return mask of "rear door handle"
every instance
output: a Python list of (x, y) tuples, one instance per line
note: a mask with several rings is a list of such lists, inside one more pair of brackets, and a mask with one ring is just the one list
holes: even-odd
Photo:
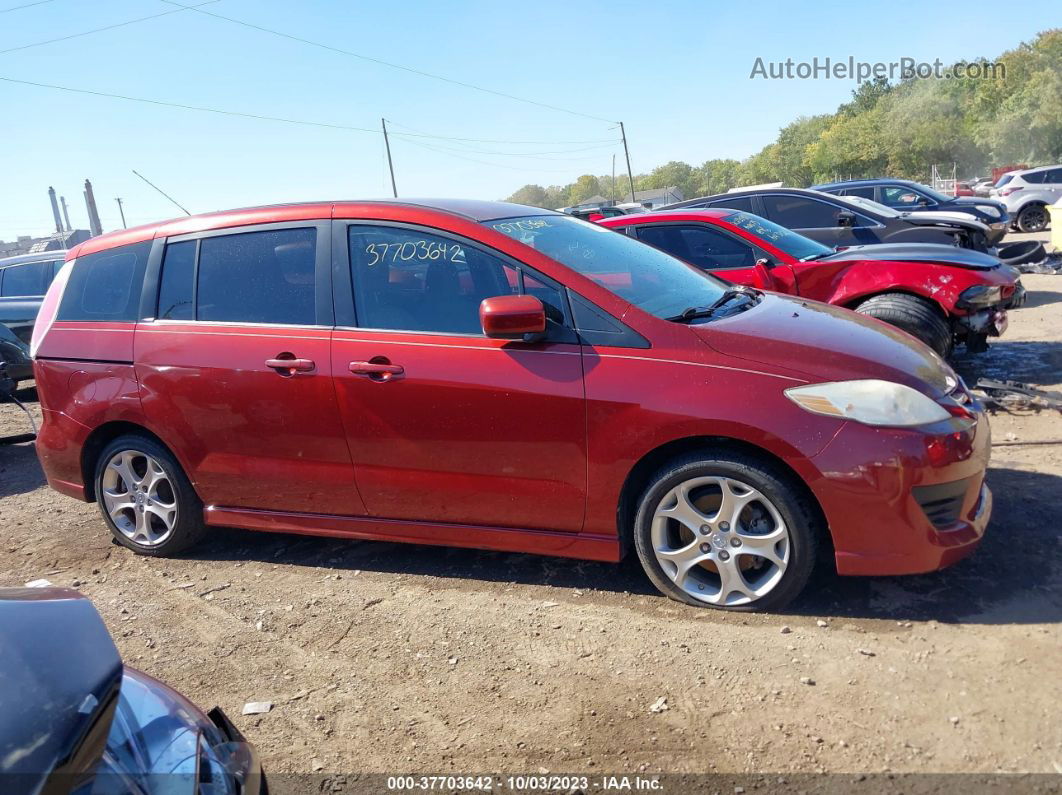
[(296, 372), (305, 372), (312, 371), (315, 367), (315, 362), (309, 359), (295, 358), (272, 358), (265, 361), (266, 366), (275, 370), (282, 375), (292, 375)]
[(387, 362), (371, 361), (354, 361), (349, 363), (349, 368), (350, 372), (358, 375), (367, 375), (371, 380), (386, 381), (404, 375), (404, 367)]

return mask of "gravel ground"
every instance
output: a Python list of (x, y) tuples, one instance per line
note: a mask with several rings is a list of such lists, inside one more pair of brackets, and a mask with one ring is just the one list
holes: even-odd
[[(30, 445), (0, 448), (0, 585), (19, 585), (39, 577), (79, 588), (94, 600), (126, 661), (171, 684), (204, 707), (219, 703), (261, 752), (267, 770), (405, 773), (666, 772), (1062, 772), (1062, 697), (1060, 525), (1062, 489), (1062, 420), (1057, 412), (1020, 411), (993, 415), (995, 516), (979, 553), (945, 572), (909, 578), (823, 579), (785, 615), (731, 615), (685, 607), (657, 595), (632, 558), (619, 566), (507, 554), (228, 531), (217, 532), (191, 557), (175, 560), (142, 559), (110, 543), (96, 509), (49, 491)], [(1062, 277), (1029, 276), (1029, 305), (1012, 313), (1010, 331), (985, 354), (961, 358), (957, 365), (971, 383), (981, 374), (1062, 388)], [(23, 422), (12, 404), (0, 406), (0, 434), (20, 430)], [(268, 714), (241, 716), (248, 701), (272, 701)], [(30, 386), (19, 393), (36, 410), (35, 393)]]

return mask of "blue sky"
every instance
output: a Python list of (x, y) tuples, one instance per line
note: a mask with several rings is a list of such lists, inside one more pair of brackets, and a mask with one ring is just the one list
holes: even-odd
[[(797, 116), (832, 111), (856, 85), (850, 80), (763, 81), (748, 78), (756, 56), (769, 60), (854, 57), (866, 61), (990, 58), (1062, 20), (1058, 0), (1026, 1), (1020, 14), (1003, 12), (997, 2), (933, 2), (911, 6), (845, 2), (552, 2), (345, 2), (322, 0), (221, 0), (202, 6), (209, 11), (376, 58), (626, 124), (635, 174), (675, 158), (697, 164), (713, 157), (745, 158), (773, 139), (779, 129)], [(541, 143), (473, 143), (424, 138), (392, 140), (399, 195), (501, 198), (527, 182), (563, 184), (583, 173), (609, 173), (614, 152), (623, 169), (622, 150), (609, 123), (497, 97), (310, 46), (187, 10), (87, 36), (0, 53), (0, 77), (249, 113), (373, 129), (386, 117), (395, 132)], [(50, 184), (67, 197), (75, 227), (88, 226), (81, 191), (85, 177), (92, 180), (105, 230), (121, 226), (114, 197), (123, 197), (130, 225), (174, 216), (180, 212), (131, 173), (136, 168), (194, 212), (285, 201), (390, 195), (381, 135), (216, 115), (70, 93), (0, 81), (0, 239), (47, 233), (52, 225), (46, 190)], [(162, 0), (52, 0), (4, 13), (34, 0), (0, 0), (0, 52), (174, 9)]]

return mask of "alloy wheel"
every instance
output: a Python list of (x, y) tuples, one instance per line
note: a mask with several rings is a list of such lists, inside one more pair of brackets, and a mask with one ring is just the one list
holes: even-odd
[(177, 521), (177, 499), (173, 484), (160, 463), (150, 455), (136, 450), (124, 450), (114, 454), (106, 464), (102, 477), (102, 498), (106, 512), (119, 532), (134, 543), (147, 548), (163, 544), (172, 534)]
[(667, 492), (658, 503), (652, 519), (650, 537), (656, 559), (666, 576), (692, 598), (717, 606), (735, 606), (753, 603), (770, 593), (782, 579), (789, 564), (791, 548), (789, 529), (778, 510), (762, 492), (735, 478), (705, 475), (684, 481)]

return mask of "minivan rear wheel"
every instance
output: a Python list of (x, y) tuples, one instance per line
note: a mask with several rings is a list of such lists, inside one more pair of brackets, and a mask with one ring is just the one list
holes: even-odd
[(176, 459), (165, 447), (149, 437), (132, 434), (118, 437), (106, 446), (98, 458), (95, 477), (95, 492), (102, 515), (116, 541), (142, 555), (165, 557), (181, 552), (199, 541), (207, 531), (202, 516), (203, 506)]
[(656, 474), (639, 502), (634, 529), (635, 548), (648, 577), (665, 595), (688, 604), (737, 611), (776, 610), (785, 606), (803, 590), (814, 568), (822, 527), (807, 497), (791, 477), (752, 456), (699, 454), (676, 460)]
[(947, 320), (932, 303), (920, 297), (904, 293), (885, 293), (870, 297), (856, 307), (856, 312), (878, 319), (897, 327), (925, 343), (945, 359), (951, 354), (953, 347), (953, 335)]

